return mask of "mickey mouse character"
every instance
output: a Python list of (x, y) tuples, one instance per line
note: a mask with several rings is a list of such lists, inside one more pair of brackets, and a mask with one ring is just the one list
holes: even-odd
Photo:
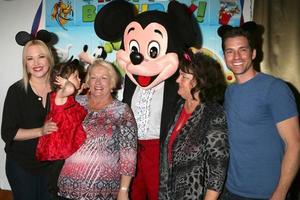
[(122, 40), (121, 49), (117, 51), (116, 58), (119, 65), (123, 68), (126, 73), (124, 86), (123, 101), (130, 105), (134, 113), (138, 127), (138, 155), (137, 172), (136, 176), (133, 180), (130, 192), (131, 192), (131, 200), (144, 199), (154, 200), (158, 199), (159, 177), (159, 148), (166, 136), (168, 129), (168, 124), (173, 120), (175, 104), (179, 98), (177, 91), (178, 86), (175, 81), (177, 77), (179, 59), (189, 47), (199, 45), (199, 33), (198, 26), (189, 11), (187, 6), (176, 1), (170, 1), (167, 12), (157, 11), (148, 11), (137, 14), (136, 6), (124, 0), (115, 0), (105, 5), (97, 14), (94, 25), (96, 34), (102, 39), (108, 41), (118, 41)]

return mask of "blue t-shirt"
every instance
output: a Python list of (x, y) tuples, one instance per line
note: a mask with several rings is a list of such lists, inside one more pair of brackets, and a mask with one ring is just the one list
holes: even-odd
[(229, 132), (230, 158), (227, 180), (226, 185), (229, 191), (240, 196), (251, 198), (270, 198), (279, 180), (282, 160), (284, 153), (284, 143), (280, 136), (276, 127), (277, 123), (294, 116), (298, 115), (295, 100), (293, 94), (286, 84), (281, 80), (272, 76), (261, 73), (258, 73), (254, 78), (242, 84), (234, 84), (228, 87), (225, 96), (225, 108), (227, 117)]

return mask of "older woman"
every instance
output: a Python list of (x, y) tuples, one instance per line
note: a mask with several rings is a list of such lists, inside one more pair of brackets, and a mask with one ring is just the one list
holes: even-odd
[(86, 95), (77, 97), (78, 102), (87, 109), (88, 113), (83, 123), (83, 127), (87, 134), (87, 138), (84, 144), (71, 156), (67, 158), (63, 167), (58, 181), (59, 195), (65, 199), (95, 200), (96, 199), (128, 199), (128, 190), (131, 179), (135, 172), (136, 160), (137, 136), (137, 126), (132, 112), (128, 105), (117, 100), (114, 97), (119, 81), (119, 77), (113, 66), (109, 63), (101, 60), (96, 60), (89, 68), (87, 76), (87, 82), (90, 92)]
[(202, 199), (210, 199), (216, 200), (223, 186), (227, 168), (228, 154), (227, 128), (224, 110), (220, 103), (222, 102), (226, 85), (220, 65), (213, 59), (201, 53), (194, 54), (189, 51), (184, 57), (180, 64), (180, 74), (177, 80), (179, 87), (178, 93), (182, 98), (179, 103), (178, 111), (174, 121), (170, 128), (167, 138), (162, 146), (161, 157), (160, 184), (159, 199), (163, 200), (174, 199), (178, 200), (183, 199), (195, 200)]

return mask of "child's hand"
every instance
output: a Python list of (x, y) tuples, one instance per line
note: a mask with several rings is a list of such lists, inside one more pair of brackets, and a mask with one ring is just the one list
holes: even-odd
[(77, 95), (81, 94), (83, 91), (89, 88), (89, 85), (86, 83), (82, 83), (80, 89), (77, 91)]
[(54, 83), (59, 86), (61, 87), (59, 88), (63, 88), (68, 81), (67, 79), (63, 78), (60, 76), (56, 76), (55, 82)]

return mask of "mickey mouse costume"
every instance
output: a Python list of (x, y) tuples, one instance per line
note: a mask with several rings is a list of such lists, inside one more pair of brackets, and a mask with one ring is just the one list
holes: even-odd
[(166, 136), (169, 124), (173, 119), (175, 112), (174, 108), (176, 103), (179, 98), (177, 91), (178, 87), (175, 81), (177, 77), (179, 59), (188, 48), (199, 44), (197, 40), (199, 37), (198, 27), (189, 11), (187, 6), (176, 1), (170, 1), (167, 12), (156, 11), (148, 11), (138, 14), (135, 5), (123, 0), (115, 0), (105, 5), (97, 14), (94, 25), (96, 34), (102, 39), (108, 41), (115, 41), (122, 40), (121, 49), (117, 51), (117, 61), (126, 73), (124, 86), (123, 101), (130, 105), (134, 113), (138, 126), (138, 155), (137, 172), (136, 176), (133, 180), (131, 190), (131, 199), (148, 199), (153, 200), (158, 198), (159, 174), (159, 153), (160, 145)]

